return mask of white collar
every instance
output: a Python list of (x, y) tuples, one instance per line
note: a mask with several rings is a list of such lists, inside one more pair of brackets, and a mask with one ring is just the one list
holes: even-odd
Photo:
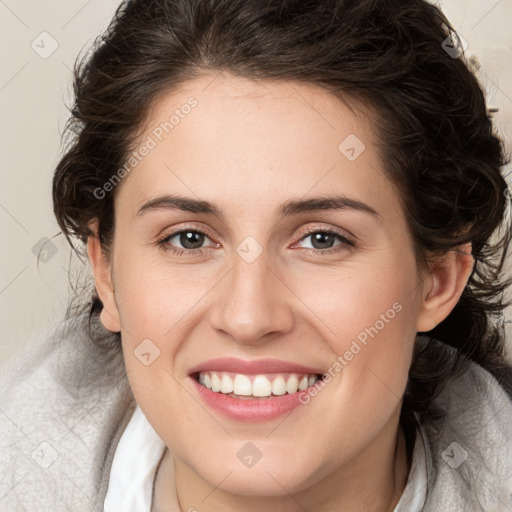
[(115, 452), (110, 472), (108, 488), (104, 504), (104, 512), (150, 512), (152, 499), (152, 490), (158, 464), (165, 450), (165, 445), (153, 428), (138, 405), (137, 405), (132, 416), (121, 437)]
[[(104, 504), (104, 512), (151, 512), (152, 491), (158, 465), (165, 451), (165, 445), (153, 428), (137, 404), (131, 419), (122, 435), (115, 452), (111, 469), (108, 488)], [(411, 467), (404, 492), (393, 512), (420, 512), (426, 500), (427, 478), (427, 466), (429, 455), (425, 448), (424, 432), (419, 425), (416, 430), (416, 436)], [(178, 501), (174, 491), (171, 512), (180, 512)]]

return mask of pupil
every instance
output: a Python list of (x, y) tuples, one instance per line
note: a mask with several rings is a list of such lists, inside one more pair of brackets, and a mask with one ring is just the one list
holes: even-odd
[[(204, 234), (197, 232), (183, 232), (180, 236), (180, 242), (185, 248), (190, 249), (194, 249), (198, 248), (203, 244), (204, 240)], [(316, 233), (313, 237), (313, 246), (318, 249), (327, 248), (332, 247), (332, 243), (334, 240), (334, 236), (326, 233)]]
[[(316, 233), (313, 237), (313, 246), (318, 249), (327, 248), (333, 247), (332, 246), (329, 242), (332, 242), (334, 239), (333, 235), (332, 235), (325, 233)], [(318, 241), (320, 245), (320, 247), (316, 246)]]
[[(204, 234), (196, 232), (183, 232), (180, 236), (180, 242), (185, 248), (190, 249), (194, 249), (198, 248), (203, 244), (204, 240)], [(188, 245), (191, 244), (192, 246)]]

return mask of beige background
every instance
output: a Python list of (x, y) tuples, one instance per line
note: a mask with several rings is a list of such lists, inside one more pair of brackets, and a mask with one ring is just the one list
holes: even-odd
[[(68, 301), (67, 267), (71, 253), (61, 236), (52, 239), (54, 254), (49, 250), (48, 261), (37, 266), (34, 251), (42, 241), (60, 233), (52, 213), (51, 184), (53, 169), (59, 157), (61, 133), (68, 115), (66, 105), (70, 106), (71, 70), (78, 52), (89, 45), (93, 38), (105, 28), (117, 5), (118, 0), (64, 0), (56, 1), (0, 0), (0, 41), (2, 45), (0, 75), (0, 147), (1, 151), (0, 226), (2, 241), (0, 248), (0, 319), (1, 323), (0, 352), (0, 366), (46, 325), (62, 318)], [(489, 106), (501, 109), (496, 116), (498, 128), (507, 142), (509, 151), (512, 137), (512, 2), (508, 0), (444, 0), (441, 4), (452, 24), (468, 43), (468, 54), (476, 56), (481, 65), (481, 78), (487, 89)], [(55, 47), (55, 51), (50, 56), (45, 55)]]

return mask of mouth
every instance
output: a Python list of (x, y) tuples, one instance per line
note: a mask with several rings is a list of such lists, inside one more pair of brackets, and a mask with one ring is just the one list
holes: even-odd
[[(312, 386), (317, 386), (319, 382), (325, 385), (321, 367), (309, 367), (295, 362), (271, 359), (246, 360), (228, 357), (209, 360), (189, 369), (188, 375), (199, 398), (208, 408), (232, 420), (248, 423), (261, 422), (276, 419), (309, 402), (307, 393), (314, 394)], [(321, 403), (326, 399), (320, 398)]]
[(307, 389), (323, 378), (322, 374), (316, 373), (287, 373), (246, 374), (223, 371), (203, 371), (194, 373), (190, 376), (200, 385), (215, 393), (219, 393), (231, 398), (245, 400), (269, 399), (280, 397), (284, 395), (291, 395)]

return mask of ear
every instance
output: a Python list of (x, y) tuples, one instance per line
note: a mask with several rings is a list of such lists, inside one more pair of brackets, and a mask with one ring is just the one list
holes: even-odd
[(459, 246), (456, 250), (450, 250), (434, 263), (431, 266), (428, 274), (424, 281), (420, 309), (418, 316), (416, 328), (417, 332), (427, 332), (434, 328), (448, 316), (457, 303), (466, 285), (473, 268), (474, 259), (471, 253), (471, 243)]
[(93, 271), (95, 284), (98, 295), (103, 304), (103, 307), (100, 315), (100, 319), (104, 327), (108, 330), (114, 332), (119, 332), (121, 328), (119, 312), (115, 299), (110, 260), (104, 253), (99, 239), (97, 236), (97, 223), (94, 222), (89, 225), (95, 236), (89, 236), (87, 240), (87, 251), (89, 260)]

